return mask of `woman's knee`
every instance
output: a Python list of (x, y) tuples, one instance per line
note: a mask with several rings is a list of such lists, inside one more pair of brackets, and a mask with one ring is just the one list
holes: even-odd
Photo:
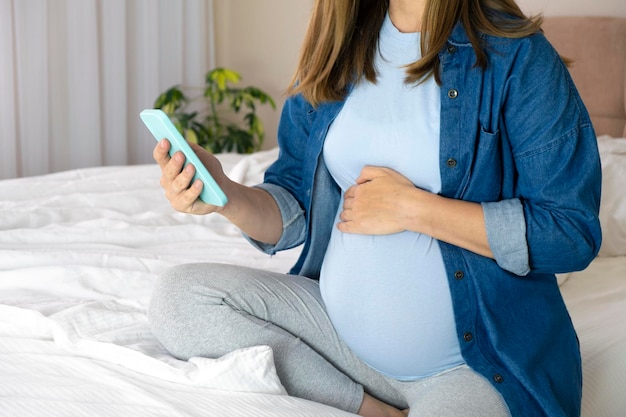
[[(182, 358), (194, 353), (188, 351), (188, 345), (198, 331), (198, 326), (202, 324), (204, 334), (213, 329), (219, 333), (220, 309), (211, 307), (222, 306), (229, 290), (224, 288), (223, 282), (228, 281), (228, 269), (220, 264), (190, 264), (177, 266), (166, 271), (158, 277), (153, 287), (153, 291), (148, 310), (148, 318), (153, 333), (163, 346), (175, 356)], [(215, 326), (210, 325), (213, 320), (217, 322)], [(236, 282), (230, 282), (228, 286), (232, 286)]]
[(150, 303), (150, 316), (157, 317), (165, 313), (169, 316), (172, 312), (180, 314), (199, 301), (206, 303), (220, 304), (243, 283), (238, 278), (235, 267), (225, 264), (207, 264), (185, 264), (171, 268), (160, 275), (155, 282)]

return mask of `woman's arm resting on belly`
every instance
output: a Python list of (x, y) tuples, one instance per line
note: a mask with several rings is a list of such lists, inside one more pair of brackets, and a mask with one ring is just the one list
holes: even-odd
[(438, 240), (452, 244), (490, 258), (494, 258), (488, 242), (482, 204), (447, 198), (418, 188), (405, 177), (393, 170), (386, 168), (368, 166), (363, 169), (357, 183), (346, 191), (341, 216), (341, 221), (337, 226), (341, 232), (363, 234), (390, 234), (406, 230), (426, 234)]

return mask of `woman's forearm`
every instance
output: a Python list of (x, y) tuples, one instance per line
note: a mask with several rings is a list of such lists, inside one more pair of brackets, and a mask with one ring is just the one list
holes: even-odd
[(419, 190), (421, 195), (417, 196), (419, 202), (411, 207), (419, 207), (413, 211), (409, 209), (406, 213), (414, 212), (414, 216), (407, 218), (407, 229), (416, 231), (426, 234), (444, 242), (449, 243), (487, 257), (494, 258), (488, 241), (483, 211), (481, 204), (448, 198)]
[(278, 206), (273, 197), (267, 192), (261, 189), (249, 187), (234, 182), (230, 184), (228, 192), (229, 202), (218, 212), (238, 227), (246, 234), (252, 238), (261, 242), (270, 244), (274, 244), (278, 242), (282, 234), (282, 217)]

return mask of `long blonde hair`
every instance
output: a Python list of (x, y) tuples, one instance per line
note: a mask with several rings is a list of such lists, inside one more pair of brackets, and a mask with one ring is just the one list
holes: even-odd
[[(380, 28), (389, 7), (389, 0), (316, 0), (301, 52), (298, 66), (287, 91), (289, 95), (301, 93), (314, 106), (326, 101), (342, 100), (345, 96), (349, 85), (364, 79), (375, 83), (377, 74), (374, 63)], [(512, 38), (524, 37), (541, 30), (541, 16), (527, 17), (513, 0), (427, 0), (423, 18), (421, 44), (422, 58), (407, 67), (407, 82), (418, 82), (432, 75), (440, 83), (440, 64), (438, 54), (444, 47), (456, 23), (461, 22), (467, 33), (476, 54), (476, 65), (485, 68), (487, 64), (487, 56), (481, 43), (481, 34)]]

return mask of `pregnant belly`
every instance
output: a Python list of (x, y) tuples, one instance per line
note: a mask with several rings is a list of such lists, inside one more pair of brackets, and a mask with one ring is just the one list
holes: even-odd
[(437, 241), (427, 236), (409, 232), (380, 236), (352, 235), (334, 231), (324, 261), (320, 283), (323, 298), (330, 317), (338, 333), (353, 351), (367, 364), (382, 373), (401, 380), (411, 380), (430, 375), (463, 363), (457, 339), (451, 300), (445, 270)]

